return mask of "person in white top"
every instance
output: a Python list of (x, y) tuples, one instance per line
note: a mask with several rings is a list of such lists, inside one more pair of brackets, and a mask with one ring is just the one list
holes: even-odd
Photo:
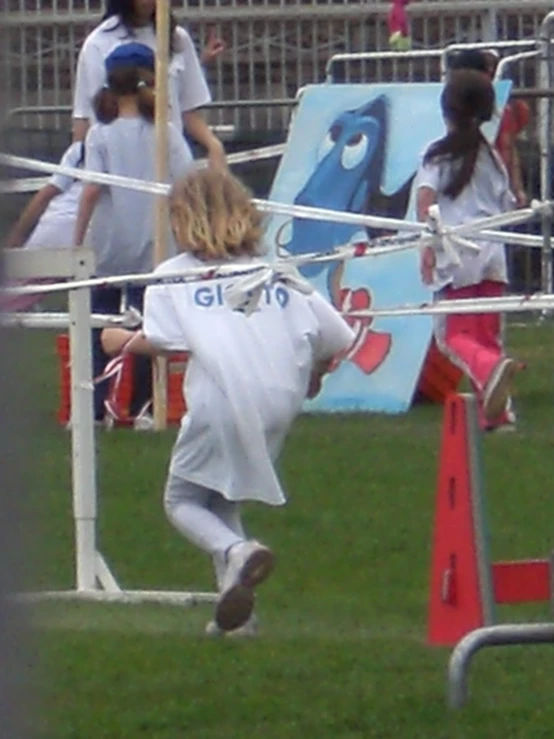
[[(96, 119), (93, 102), (96, 95), (106, 82), (105, 60), (117, 46), (133, 41), (147, 45), (155, 52), (156, 46), (155, 17), (155, 0), (108, 0), (106, 12), (102, 21), (87, 37), (79, 54), (74, 94), (73, 115), (73, 140), (83, 140), (89, 127)], [(200, 109), (212, 100), (200, 62), (189, 33), (177, 24), (172, 16), (170, 32), (170, 57), (168, 86), (169, 108), (169, 119), (179, 132), (183, 130), (206, 149), (210, 161), (217, 166), (226, 166), (224, 148), (205, 121)]]
[[(22, 248), (30, 250), (58, 249), (72, 246), (72, 235), (75, 227), (78, 204), (82, 188), (82, 182), (66, 175), (53, 174), (48, 181), (29, 201), (5, 240), (5, 248)], [(13, 311), (28, 310), (42, 299), (42, 295), (22, 295), (3, 300), (3, 309)], [(82, 166), (84, 159), (84, 146), (82, 142), (77, 142), (70, 145), (61, 158), (60, 166), (72, 167), (76, 168)], [(17, 284), (31, 284), (28, 282), (21, 282)]]
[[(183, 387), (187, 407), (171, 457), (164, 501), (168, 518), (185, 537), (213, 557), (220, 594), (208, 633), (235, 632), (250, 620), (254, 602), (254, 588), (269, 574), (274, 562), (270, 549), (246, 537), (241, 522), (239, 502), (252, 500), (278, 507), (287, 501), (274, 467), (286, 436), (306, 397), (316, 395), (333, 360), (350, 347), (355, 334), (336, 310), (317, 293), (303, 294), (280, 282), (265, 288), (258, 307), (251, 315), (230, 309), (225, 300), (225, 292), (238, 279), (231, 277), (216, 280), (152, 286), (147, 287), (142, 334), (119, 329), (104, 329), (104, 348), (116, 355), (126, 343), (136, 353), (189, 352), (189, 360)], [(208, 168), (190, 175), (174, 187), (169, 209), (179, 253), (155, 270), (160, 275), (223, 264), (250, 265), (260, 259), (263, 221), (245, 188), (234, 177)]]
[[(155, 182), (156, 140), (154, 121), (154, 54), (149, 46), (133, 42), (116, 47), (106, 59), (107, 85), (99, 91), (95, 99), (95, 112), (98, 122), (89, 129), (85, 142), (85, 166), (87, 170)], [(75, 227), (74, 244), (80, 246), (87, 234), (87, 242), (95, 253), (97, 276), (107, 276), (151, 271), (153, 264), (155, 195), (125, 188), (86, 183), (83, 188)], [(194, 167), (192, 155), (184, 137), (168, 122), (168, 169), (170, 182), (174, 182)], [(144, 359), (135, 363), (134, 374), (135, 379), (131, 415), (137, 417), (151, 398), (151, 375), (149, 362)], [(92, 292), (92, 310), (98, 313), (119, 313), (123, 295), (120, 288), (99, 288)], [(102, 350), (99, 330), (93, 332), (94, 373), (96, 377), (102, 374), (108, 359)], [(108, 388), (105, 382), (95, 387), (95, 418), (103, 421)], [(142, 310), (144, 287), (131, 286), (126, 289), (127, 304)], [(170, 253), (174, 253), (173, 241), (169, 238)]]
[[(515, 199), (510, 190), (507, 172), (500, 158), (484, 137), (480, 129), (481, 124), (491, 119), (495, 104), (495, 94), (490, 79), (472, 70), (451, 72), (442, 93), (441, 106), (447, 129), (446, 136), (428, 145), (414, 182), (418, 219), (426, 221), (430, 206), (438, 204), (442, 221), (446, 226), (468, 223), (475, 219), (502, 213), (515, 207)], [(509, 385), (520, 365), (503, 352), (501, 314), (471, 314), (467, 315), (450, 315), (435, 322), (435, 335), (439, 348), (468, 375), (475, 388), (480, 410), (480, 424), (483, 429), (513, 428), (515, 420), (509, 407)], [(508, 281), (504, 244), (487, 242), (471, 237), (480, 248), (478, 253), (463, 248), (459, 251), (460, 265), (453, 264), (446, 251), (436, 252), (428, 246), (422, 252), (421, 270), (423, 282), (432, 285), (439, 299), (470, 299), (502, 296)]]

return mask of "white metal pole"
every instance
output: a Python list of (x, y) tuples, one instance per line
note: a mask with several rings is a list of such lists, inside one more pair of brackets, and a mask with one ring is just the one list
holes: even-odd
[[(96, 588), (95, 566), (96, 548), (95, 534), (96, 520), (96, 478), (92, 370), (91, 331), (91, 308), (90, 289), (69, 291), (71, 391), (71, 425), (73, 492), (73, 512), (75, 523), (76, 569), (77, 591), (92, 590)], [(81, 249), (74, 252), (74, 276), (78, 279), (85, 279), (93, 273), (93, 257), (90, 251)]]

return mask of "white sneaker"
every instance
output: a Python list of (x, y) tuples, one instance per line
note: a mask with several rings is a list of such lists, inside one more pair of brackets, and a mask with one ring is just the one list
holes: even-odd
[(155, 427), (154, 419), (152, 415), (148, 413), (142, 413), (134, 419), (133, 424), (133, 429), (136, 431), (153, 431)]
[(224, 631), (233, 631), (244, 625), (251, 616), (254, 605), (254, 588), (267, 578), (274, 566), (274, 555), (270, 549), (253, 540), (236, 543), (227, 553), (227, 568), (222, 582), (221, 593), (216, 606), (215, 621), (218, 627)]
[(496, 366), (484, 390), (483, 407), (483, 411), (487, 419), (493, 420), (499, 417), (504, 411), (507, 405), (509, 398), (511, 381), (518, 369), (517, 363), (512, 358), (504, 358)]
[(258, 636), (259, 627), (258, 620), (255, 614), (253, 612), (249, 619), (240, 627), (230, 631), (225, 631), (219, 628), (215, 620), (209, 621), (205, 628), (205, 632), (207, 636), (218, 638), (224, 636), (231, 638), (252, 638)]
[(496, 426), (490, 426), (485, 429), (488, 433), (499, 434), (506, 434), (513, 433), (517, 432), (517, 428), (516, 424), (511, 422), (506, 422), (508, 423), (503, 423)]

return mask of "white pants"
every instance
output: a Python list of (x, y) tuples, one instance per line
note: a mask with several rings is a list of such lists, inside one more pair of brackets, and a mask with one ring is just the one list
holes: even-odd
[(246, 539), (242, 524), (239, 504), (228, 501), (219, 493), (170, 474), (167, 481), (164, 496), (164, 508), (169, 521), (187, 539), (212, 557), (218, 589), (220, 588), (226, 565), (225, 554), (230, 547)]

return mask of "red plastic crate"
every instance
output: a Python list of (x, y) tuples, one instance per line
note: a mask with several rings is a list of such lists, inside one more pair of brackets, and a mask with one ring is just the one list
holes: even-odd
[[(186, 353), (176, 353), (168, 358), (167, 397), (167, 424), (178, 424), (185, 412), (186, 407), (182, 394), (182, 390), (184, 375), (186, 369), (187, 357)], [(67, 334), (57, 335), (56, 345), (59, 362), (60, 392), (60, 403), (58, 408), (57, 417), (60, 424), (65, 425), (69, 422), (71, 413), (71, 384), (69, 338)], [(128, 412), (131, 398), (133, 378), (133, 362), (130, 354), (129, 361), (125, 362), (121, 378), (119, 399), (122, 408)]]

